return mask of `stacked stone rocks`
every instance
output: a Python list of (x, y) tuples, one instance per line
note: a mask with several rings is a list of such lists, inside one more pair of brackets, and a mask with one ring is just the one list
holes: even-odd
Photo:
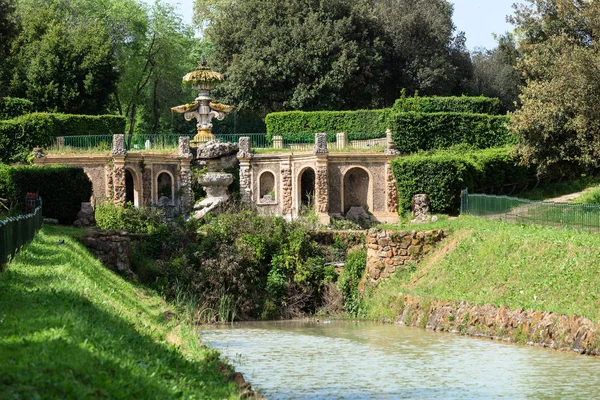
[(433, 230), (421, 232), (413, 231), (392, 231), (377, 229), (370, 229), (367, 235), (367, 261), (365, 279), (364, 284), (373, 285), (377, 284), (378, 280), (387, 278), (399, 268), (405, 266), (410, 262), (415, 260), (431, 251), (435, 244), (439, 242), (450, 233), (446, 230)]

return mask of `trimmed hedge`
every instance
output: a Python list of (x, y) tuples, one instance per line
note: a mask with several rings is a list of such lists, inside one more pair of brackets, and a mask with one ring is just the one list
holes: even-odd
[(34, 147), (46, 148), (54, 144), (55, 137), (62, 136), (91, 135), (110, 135), (124, 133), (125, 125), (125, 118), (121, 116), (109, 115), (96, 116), (86, 115), (77, 115), (50, 113), (32, 113), (8, 120), (0, 121), (0, 162), (9, 163), (25, 162)]
[(472, 191), (478, 189), (484, 189), (511, 183), (522, 183), (536, 174), (534, 168), (519, 165), (517, 157), (512, 153), (512, 149), (506, 147), (459, 153), (447, 151), (435, 153), (431, 155), (415, 155), (404, 157), (400, 157), (392, 161), (391, 166), (397, 183), (399, 202), (399, 212), (403, 212), (411, 208), (412, 199), (415, 194), (424, 193), (430, 197), (432, 212), (438, 212), (456, 214), (460, 208), (460, 193), (462, 189), (467, 188)]
[(434, 113), (402, 112), (390, 114), (388, 121), (397, 149), (404, 153), (412, 153), (422, 150), (444, 149), (455, 145), (464, 143), (479, 148), (497, 147), (516, 143), (515, 137), (510, 134), (506, 126), (510, 118), (506, 116), (493, 116), (482, 114), (452, 113), (446, 112)]
[(37, 193), (41, 196), (43, 203), (43, 216), (50, 218), (56, 218), (60, 223), (69, 224), (75, 220), (83, 202), (89, 201), (92, 194), (92, 184), (82, 168), (78, 167), (64, 166), (18, 166), (12, 167), (5, 165), (0, 165), (0, 197), (5, 198), (13, 205), (24, 208), (26, 193)]
[(314, 141), (314, 132), (328, 132), (328, 141), (335, 142), (335, 132), (347, 132), (350, 140), (369, 139), (383, 137), (388, 126), (388, 119), (391, 109), (383, 109), (381, 110), (335, 111), (322, 111), (308, 112), (296, 111), (271, 113), (266, 116), (265, 121), (267, 132), (267, 139), (271, 140), (272, 136), (279, 135), (288, 140), (309, 142)]
[(34, 111), (34, 103), (26, 99), (8, 97), (4, 97), (0, 99), (0, 120), (12, 119), (22, 115), (30, 113)]
[(424, 113), (447, 112), (496, 115), (503, 114), (502, 106), (500, 100), (496, 98), (490, 98), (481, 96), (477, 97), (472, 97), (463, 96), (459, 97), (402, 97), (397, 100), (393, 107), (394, 111), (399, 112), (420, 112)]

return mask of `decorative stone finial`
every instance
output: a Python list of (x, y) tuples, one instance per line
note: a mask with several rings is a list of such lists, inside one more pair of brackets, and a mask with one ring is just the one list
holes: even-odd
[(400, 155), (401, 153), (396, 147), (395, 143), (392, 137), (392, 133), (390, 129), (386, 129), (386, 136), (387, 148), (384, 153), (386, 155)]
[(239, 148), (239, 150), (237, 154), (237, 158), (251, 158), (252, 156), (250, 142), (250, 137), (240, 137), (238, 142)]
[(328, 153), (327, 144), (327, 134), (325, 133), (316, 133), (315, 136), (315, 144), (313, 152), (315, 154), (321, 154)]
[(190, 138), (185, 136), (181, 136), (180, 138), (179, 136), (178, 151), (178, 156), (182, 158), (191, 158), (192, 154), (190, 150)]
[(33, 154), (32, 154), (34, 158), (43, 158), (47, 156), (44, 153), (42, 148), (38, 147), (37, 147), (33, 149)]
[(127, 151), (125, 145), (125, 135), (121, 134), (116, 134), (112, 136), (114, 137), (113, 138), (112, 155), (126, 155)]

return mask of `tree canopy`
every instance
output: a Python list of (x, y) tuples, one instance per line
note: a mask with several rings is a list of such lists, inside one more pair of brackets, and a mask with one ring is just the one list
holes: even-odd
[(210, 59), (212, 67), (226, 74), (227, 80), (219, 92), (227, 101), (242, 107), (267, 112), (285, 110), (350, 109), (389, 106), (398, 96), (402, 88), (426, 94), (462, 94), (471, 73), (471, 65), (462, 35), (453, 36), (452, 5), (445, 0), (359, 0), (351, 2), (340, 0), (260, 0), (213, 1), (203, 0), (197, 2), (197, 8), (205, 11), (199, 18), (211, 21), (205, 33), (214, 45)]
[(521, 97), (522, 107), (515, 112), (512, 119), (512, 130), (520, 136), (519, 152), (524, 162), (537, 165), (540, 173), (547, 173), (596, 168), (600, 166), (600, 116), (597, 111), (600, 106), (600, 54), (598, 45), (600, 22), (600, 2), (579, 0), (529, 0), (527, 4), (516, 6), (516, 12), (512, 20), (517, 27), (521, 56), (517, 67), (526, 80)]

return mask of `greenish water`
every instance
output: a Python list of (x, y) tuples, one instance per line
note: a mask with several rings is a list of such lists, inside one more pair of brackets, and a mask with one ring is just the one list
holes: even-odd
[(539, 348), (530, 347), (394, 325), (365, 322), (334, 321), (330, 323), (295, 322), (273, 322), (243, 323), (221, 328), (213, 328), (200, 332), (203, 342), (219, 350), (254, 387), (269, 399), (531, 399), (600, 398), (600, 359)]

